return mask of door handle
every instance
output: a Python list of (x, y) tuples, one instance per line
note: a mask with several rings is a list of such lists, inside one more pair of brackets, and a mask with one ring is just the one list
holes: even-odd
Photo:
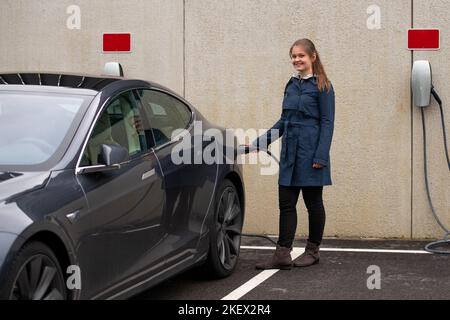
[(148, 179), (153, 176), (154, 176), (156, 172), (155, 169), (151, 169), (153, 170), (148, 171), (144, 173), (143, 173), (142, 177), (142, 181)]
[(72, 224), (78, 220), (80, 212), (80, 210), (79, 210), (72, 212), (68, 214), (66, 214), (67, 219), (68, 219)]

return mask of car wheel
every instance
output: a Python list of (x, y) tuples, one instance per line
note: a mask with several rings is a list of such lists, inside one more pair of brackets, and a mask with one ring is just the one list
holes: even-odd
[(50, 248), (41, 242), (30, 242), (21, 249), (12, 264), (6, 280), (6, 299), (13, 300), (63, 300), (67, 299), (67, 293), (63, 274), (57, 258)]
[(231, 181), (225, 180), (219, 190), (216, 197), (214, 217), (212, 218), (210, 237), (210, 247), (207, 262), (205, 266), (210, 275), (217, 278), (223, 278), (229, 276), (234, 270), (236, 266), (240, 252), (241, 234), (243, 223), (243, 219), (242, 210), (238, 194), (235, 186)]

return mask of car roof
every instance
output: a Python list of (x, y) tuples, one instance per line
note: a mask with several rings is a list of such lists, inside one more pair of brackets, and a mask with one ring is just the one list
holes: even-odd
[(14, 73), (0, 73), (0, 85), (23, 85), (63, 87), (68, 88), (72, 88), (87, 89), (99, 92), (108, 85), (117, 81), (126, 79), (121, 77), (101, 76), (97, 76), (85, 74), (60, 73), (52, 72), (18, 72)]
[(0, 91), (40, 92), (66, 94), (94, 96), (101, 92), (113, 93), (122, 87), (126, 88), (139, 87), (149, 87), (167, 92), (179, 98), (184, 98), (171, 89), (157, 83), (150, 81), (113, 76), (94, 75), (81, 73), (55, 72), (0, 72)]
[[(49, 90), (47, 91), (64, 91), (60, 88), (71, 89), (83, 90), (85, 94), (95, 94), (101, 91), (106, 87), (111, 84), (119, 82), (126, 82), (133, 80), (128, 78), (111, 76), (94, 75), (79, 73), (55, 72), (0, 72), (0, 90), (13, 89), (20, 90), (21, 86), (25, 91), (27, 87), (33, 91)], [(136, 80), (139, 81), (143, 81), (152, 87), (166, 90), (173, 93), (173, 91), (157, 83), (143, 80)], [(46, 89), (39, 90), (38, 86), (46, 87)], [(56, 90), (52, 90), (48, 87), (52, 87)], [(67, 90), (72, 92), (75, 90)]]

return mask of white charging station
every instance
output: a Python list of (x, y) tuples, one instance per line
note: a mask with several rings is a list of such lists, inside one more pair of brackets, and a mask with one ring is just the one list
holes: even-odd
[(450, 231), (442, 221), (434, 207), (429, 186), (427, 156), (427, 146), (425, 118), (425, 114), (424, 109), (430, 106), (431, 102), (431, 95), (438, 103), (440, 108), (442, 124), (444, 147), (449, 169), (450, 172), (450, 161), (447, 143), (446, 129), (442, 104), (442, 100), (434, 89), (432, 78), (432, 70), (430, 62), (425, 60), (419, 60), (414, 63), (412, 71), (411, 84), (414, 103), (417, 107), (421, 108), (423, 133), (424, 157), (424, 165), (425, 183), (429, 205), (436, 220), (440, 227), (444, 230), (445, 234), (443, 240), (430, 243), (425, 248), (426, 251), (439, 254), (450, 254), (450, 250), (448, 246), (450, 243)]

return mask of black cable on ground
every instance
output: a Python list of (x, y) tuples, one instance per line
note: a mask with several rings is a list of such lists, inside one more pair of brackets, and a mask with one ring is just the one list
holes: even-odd
[[(241, 145), (238, 154), (247, 154), (254, 151), (262, 151), (266, 153), (270, 156), (279, 164), (279, 160), (267, 149), (262, 148), (254, 146), (247, 146)], [(277, 242), (269, 237), (268, 236), (253, 234), (242, 234), (240, 235), (244, 237), (259, 238), (264, 239), (269, 241), (276, 246)]]
[[(424, 155), (424, 168), (425, 182), (428, 201), (434, 217), (441, 228), (445, 231), (444, 239), (439, 241), (433, 242), (426, 245), (424, 249), (428, 252), (438, 254), (450, 254), (450, 248), (445, 250), (443, 249), (436, 249), (446, 246), (450, 246), (450, 230), (446, 228), (444, 224), (441, 220), (435, 209), (432, 201), (431, 194), (429, 186), (428, 174), (427, 153), (426, 127), (425, 120), (424, 108), (421, 108), (422, 122), (423, 133)], [(432, 88), (432, 93), (439, 105), (440, 109), (442, 125), (443, 132), (444, 138), (444, 145), (448, 166), (450, 172), (450, 159), (447, 144), (446, 130), (445, 125), (444, 114), (442, 106), (442, 102), (436, 92)]]
[(268, 236), (252, 234), (241, 234), (241, 236), (246, 237), (259, 238), (264, 239), (269, 241), (276, 246), (277, 244), (277, 242), (269, 237)]

